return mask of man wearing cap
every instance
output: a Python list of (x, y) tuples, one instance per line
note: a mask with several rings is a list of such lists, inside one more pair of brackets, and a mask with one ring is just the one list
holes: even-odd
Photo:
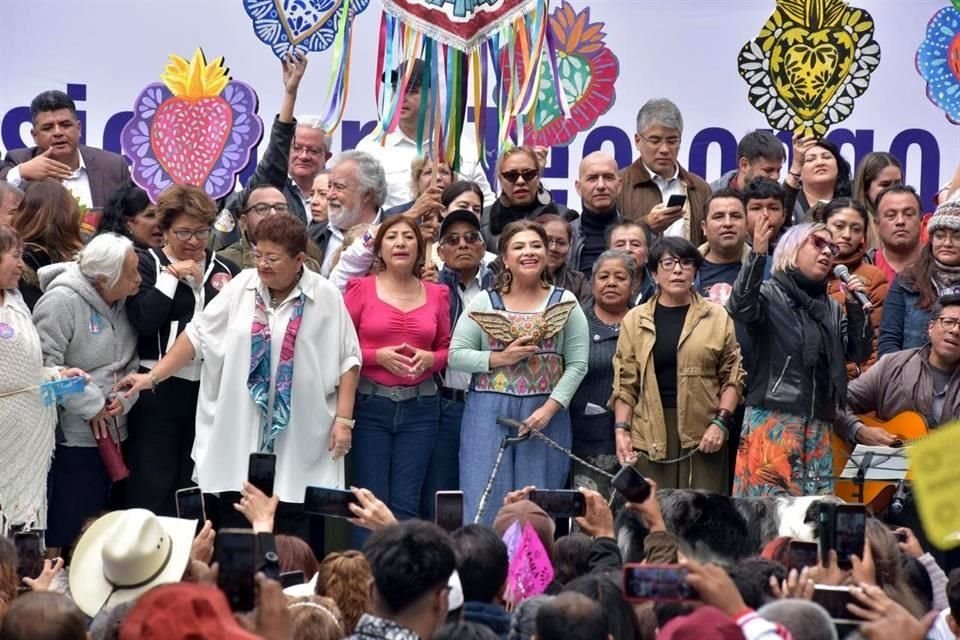
[[(410, 176), (411, 163), (418, 154), (417, 145), (417, 132), (422, 100), (430, 89), (428, 71), (422, 60), (414, 60), (400, 107), (400, 117), (397, 129), (386, 135), (382, 145), (379, 138), (372, 133), (358, 143), (357, 150), (369, 153), (383, 165), (388, 182), (388, 195), (383, 207), (387, 209), (409, 202), (414, 199), (411, 191)], [(483, 192), (484, 201), (492, 202), (494, 198), (480, 162), (476, 145), (471, 139), (470, 128), (464, 127), (465, 133), (461, 140), (459, 177), (477, 183)], [(389, 80), (395, 92), (406, 71), (406, 63), (390, 73)], [(426, 138), (421, 144), (420, 156), (426, 154), (431, 147), (432, 141)]]
[(399, 524), (386, 527), (374, 532), (368, 540), (363, 550), (370, 564), (373, 581), (371, 608), (359, 620), (350, 640), (427, 640), (446, 622), (452, 590), (450, 580), (456, 566), (453, 544), (448, 534), (432, 523), (416, 520), (408, 520)]
[[(470, 210), (455, 210), (445, 216), (440, 227), (438, 252), (443, 264), (437, 280), (449, 288), (451, 327), (455, 327), (462, 312), (476, 296), (492, 286), (494, 275), (487, 265), (497, 256), (486, 251), (480, 228), (479, 218)], [(427, 520), (434, 517), (436, 491), (459, 490), (459, 457), (460, 425), (464, 409), (465, 399), (471, 375), (448, 368), (444, 373), (443, 385), (440, 389), (441, 399), (440, 424), (421, 494), (421, 512)]]

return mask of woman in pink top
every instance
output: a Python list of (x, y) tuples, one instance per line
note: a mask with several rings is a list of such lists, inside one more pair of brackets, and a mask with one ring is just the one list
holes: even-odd
[[(352, 460), (353, 484), (373, 491), (398, 517), (417, 518), (421, 491), (439, 422), (439, 403), (434, 375), (446, 366), (451, 330), (448, 287), (420, 280), (426, 248), (421, 234), (415, 223), (404, 216), (393, 216), (380, 226), (374, 241), (375, 254), (374, 275), (350, 280), (343, 298), (357, 330), (363, 358), (357, 395)], [(366, 534), (357, 528), (354, 543), (361, 544)]]

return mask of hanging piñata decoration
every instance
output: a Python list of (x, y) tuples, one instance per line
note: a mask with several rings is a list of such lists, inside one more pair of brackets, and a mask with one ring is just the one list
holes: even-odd
[(141, 92), (135, 101), (133, 118), (125, 125), (121, 133), (122, 153), (133, 162), (131, 173), (134, 182), (146, 191), (153, 203), (161, 191), (173, 184), (187, 184), (200, 187), (215, 200), (233, 191), (237, 175), (247, 164), (262, 136), (263, 124), (257, 113), (258, 99), (253, 87), (229, 78), (221, 57), (208, 64), (202, 51), (199, 47), (190, 61), (173, 54), (159, 83), (152, 83)]
[[(484, 112), (489, 86), (501, 87), (498, 106), (498, 142), (504, 148), (514, 134), (522, 144), (525, 133), (524, 119), (532, 116), (540, 102), (553, 101), (566, 118), (571, 113), (558, 68), (556, 38), (549, 28), (549, 0), (384, 0), (376, 75), (376, 89), (381, 119), (375, 132), (383, 136), (396, 130), (408, 82), (416, 68), (423, 76), (423, 88), (417, 130), (418, 145), (430, 145), (430, 156), (448, 163), (456, 169), (459, 165), (459, 147), (465, 124), (468, 102), (474, 109), (474, 133), (481, 150), (486, 126)], [(555, 88), (550, 93), (541, 91), (543, 81)], [(540, 75), (541, 65), (547, 65), (550, 74)], [(506, 69), (500, 62), (504, 57), (511, 63)], [(397, 71), (396, 82), (386, 81)], [(486, 162), (489, 158), (482, 150), (480, 156)]]
[(823, 137), (830, 127), (846, 119), (852, 113), (855, 100), (867, 90), (871, 74), (880, 63), (880, 46), (874, 39), (874, 23), (870, 14), (861, 9), (850, 7), (845, 0), (776, 0), (776, 7), (756, 38), (745, 44), (738, 57), (739, 74), (750, 84), (748, 99), (774, 129), (791, 131), (807, 136)]
[(947, 118), (951, 123), (960, 125), (960, 0), (953, 0), (952, 6), (945, 7), (936, 13), (928, 24), (925, 38), (919, 47), (916, 56), (916, 68), (926, 82), (926, 94), (929, 100), (945, 112)]

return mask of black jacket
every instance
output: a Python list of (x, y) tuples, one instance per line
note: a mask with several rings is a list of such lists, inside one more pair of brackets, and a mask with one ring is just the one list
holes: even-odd
[[(832, 422), (835, 416), (843, 407), (832, 406), (828, 392), (829, 386), (828, 373), (803, 366), (802, 309), (774, 279), (763, 280), (766, 256), (751, 252), (739, 275), (726, 306), (734, 319), (745, 324), (752, 338), (752, 357), (748, 369), (751, 373), (745, 403), (770, 409), (779, 409), (798, 416), (811, 417)], [(846, 304), (846, 313), (833, 298), (825, 297), (830, 309), (831, 333), (842, 341), (847, 361), (864, 362), (872, 352), (872, 328), (859, 304)]]
[[(178, 283), (172, 299), (156, 286), (158, 277), (163, 268), (171, 263), (161, 249), (152, 249), (144, 252), (138, 252), (141, 283), (138, 293), (128, 298), (125, 307), (131, 323), (139, 335), (138, 354), (142, 361), (155, 361), (163, 357), (193, 317), (197, 303), (192, 289), (185, 283)], [(216, 296), (225, 283), (240, 272), (239, 267), (230, 261), (219, 257), (211, 251), (207, 251), (204, 275), (203, 300), (204, 307)]]

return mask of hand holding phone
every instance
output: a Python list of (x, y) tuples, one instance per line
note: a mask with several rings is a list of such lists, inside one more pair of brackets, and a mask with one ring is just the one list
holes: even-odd
[(574, 518), (583, 517), (586, 513), (586, 497), (578, 491), (562, 490), (534, 490), (530, 494), (528, 499), (539, 506), (549, 515), (554, 518)]
[(799, 572), (806, 567), (813, 567), (818, 566), (819, 562), (818, 547), (817, 543), (798, 541), (800, 540), (791, 540), (787, 546), (787, 554), (785, 566), (787, 570), (795, 569)]
[(175, 495), (176, 501), (177, 517), (181, 519), (190, 519), (199, 520), (201, 527), (206, 519), (205, 508), (201, 487), (190, 487), (176, 491)]
[(668, 208), (681, 207), (685, 205), (687, 199), (686, 195), (679, 194), (675, 194), (670, 196), (668, 200), (666, 205)]
[(43, 557), (41, 541), (41, 532), (37, 530), (15, 532), (13, 540), (17, 555), (17, 568), (18, 586), (23, 585), (23, 578), (38, 578), (43, 570)]
[(220, 530), (216, 539), (216, 555), (219, 568), (217, 579), (218, 588), (225, 594), (232, 611), (239, 612), (253, 611), (255, 604), (256, 536), (253, 531), (248, 529), (228, 529)]
[(624, 465), (611, 481), (611, 485), (623, 494), (627, 501), (638, 504), (645, 502), (651, 493), (651, 486), (643, 475), (633, 465)]
[(251, 453), (249, 458), (248, 475), (248, 482), (256, 487), (268, 497), (273, 497), (276, 466), (276, 455), (272, 453)]
[(851, 556), (855, 555), (861, 558), (865, 545), (866, 507), (862, 504), (841, 504), (821, 502), (819, 516), (819, 549), (822, 561), (825, 565), (829, 564), (829, 551), (835, 550), (839, 569), (849, 570), (853, 567)]
[(349, 504), (360, 504), (356, 496), (350, 491), (317, 487), (307, 487), (304, 499), (304, 511), (310, 514), (343, 518), (353, 518), (354, 514), (349, 508)]
[(628, 564), (623, 567), (623, 590), (625, 599), (632, 602), (654, 601), (659, 602), (682, 602), (697, 601), (699, 597), (695, 590), (686, 580), (688, 570), (678, 565)]

